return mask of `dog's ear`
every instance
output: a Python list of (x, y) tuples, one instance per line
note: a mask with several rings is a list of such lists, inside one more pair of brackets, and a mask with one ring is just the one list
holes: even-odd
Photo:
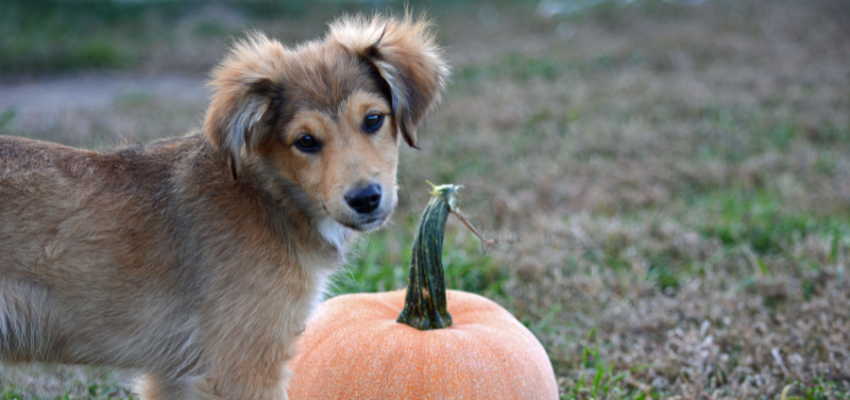
[(243, 150), (247, 155), (254, 151), (273, 126), (276, 113), (283, 98), (283, 89), (274, 79), (272, 73), (284, 58), (287, 50), (278, 42), (267, 38), (261, 34), (255, 33), (248, 38), (235, 44), (228, 57), (213, 71), (210, 85), (214, 90), (203, 128), (207, 137), (227, 158), (233, 180), (241, 174)]
[(427, 116), (438, 105), (448, 79), (449, 69), (442, 57), (440, 49), (436, 44), (428, 22), (422, 19), (416, 20), (407, 15), (400, 20), (376, 16), (368, 18), (362, 16), (344, 17), (331, 24), (328, 40), (336, 42), (360, 57), (377, 72), (378, 77), (383, 80), (382, 84), (389, 88), (395, 120), (406, 142), (412, 147), (416, 147), (417, 139), (417, 130)]

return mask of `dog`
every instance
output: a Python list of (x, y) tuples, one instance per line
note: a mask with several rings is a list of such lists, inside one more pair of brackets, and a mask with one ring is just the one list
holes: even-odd
[(142, 373), (138, 389), (142, 399), (286, 399), (287, 362), (294, 354), (293, 343), (321, 295), (329, 275), (342, 263), (345, 251), (357, 234), (380, 228), (390, 217), (397, 202), (396, 174), (401, 140), (415, 148), (418, 129), (440, 101), (449, 73), (428, 21), (406, 15), (400, 18), (349, 16), (333, 21), (325, 38), (289, 48), (256, 32), (237, 42), (222, 63), (212, 72), (210, 103), (201, 129), (186, 136), (102, 153), (16, 137), (0, 137), (0, 359), (9, 362), (39, 362), (98, 365), (135, 369)]

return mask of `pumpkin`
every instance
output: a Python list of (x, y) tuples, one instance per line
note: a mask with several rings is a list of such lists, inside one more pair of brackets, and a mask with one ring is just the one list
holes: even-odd
[(433, 188), (432, 196), (421, 218), (410, 264), (409, 287), (404, 290), (373, 294), (354, 294), (335, 297), (321, 304), (296, 344), (298, 353), (288, 366), (294, 373), (287, 392), (292, 400), (323, 399), (558, 399), (558, 390), (550, 360), (539, 341), (507, 311), (494, 302), (478, 295), (445, 289), (441, 258), (443, 231), (449, 213), (457, 208), (459, 186), (444, 185)]

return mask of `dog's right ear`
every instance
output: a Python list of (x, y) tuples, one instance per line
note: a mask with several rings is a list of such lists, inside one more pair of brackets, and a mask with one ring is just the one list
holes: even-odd
[(235, 44), (229, 55), (213, 72), (210, 84), (214, 91), (206, 117), (203, 130), (210, 142), (220, 150), (227, 158), (233, 180), (241, 175), (243, 157), (243, 151), (248, 154), (255, 150), (274, 125), (275, 111), (279, 108), (283, 98), (283, 88), (273, 80), (271, 73), (284, 58), (287, 50), (278, 42), (267, 38), (261, 34), (255, 33), (250, 37)]

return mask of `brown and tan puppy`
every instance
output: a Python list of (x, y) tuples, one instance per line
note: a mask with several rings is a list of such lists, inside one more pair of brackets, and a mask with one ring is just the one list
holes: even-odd
[(13, 137), (0, 137), (0, 360), (104, 365), (143, 371), (140, 391), (144, 399), (285, 399), (286, 363), (294, 354), (292, 344), (323, 289), (324, 281), (342, 261), (345, 249), (356, 233), (376, 229), (390, 217), (396, 203), (396, 173), (400, 140), (415, 146), (418, 126), (439, 101), (448, 73), (426, 23), (410, 19), (346, 17), (333, 23), (325, 39), (288, 48), (257, 33), (237, 45), (213, 74), (214, 93), (202, 130), (184, 137), (103, 153)]

